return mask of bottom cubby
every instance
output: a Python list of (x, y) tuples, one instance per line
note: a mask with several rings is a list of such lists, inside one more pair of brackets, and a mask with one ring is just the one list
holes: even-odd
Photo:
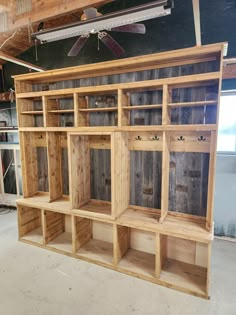
[(45, 227), (45, 242), (47, 246), (63, 251), (67, 252), (72, 253), (72, 243), (71, 220), (71, 216), (66, 214), (48, 211), (44, 211)]
[(75, 254), (88, 260), (98, 261), (104, 263), (109, 264), (113, 264), (113, 223), (107, 223), (80, 217), (74, 217), (75, 231), (75, 235), (74, 250)]
[(163, 229), (163, 224), (156, 223), (156, 228), (153, 227), (149, 230), (146, 225), (142, 226), (135, 221), (127, 222), (116, 220), (107, 221), (96, 218), (91, 218), (74, 215), (68, 211), (63, 212), (50, 210), (49, 208), (39, 209), (29, 206), (23, 205), (18, 205), (19, 239), (26, 242), (69, 255), (73, 257), (103, 265), (115, 270), (148, 280), (152, 282), (176, 289), (180, 291), (207, 298), (209, 290), (209, 277), (211, 241), (207, 240), (203, 241), (195, 240), (190, 232), (187, 238), (177, 237), (175, 231), (169, 235), (165, 235)]
[(160, 235), (160, 280), (175, 286), (194, 292), (201, 294), (206, 294), (208, 290), (208, 280), (207, 282), (208, 274), (208, 257), (209, 245), (202, 243), (190, 240), (183, 239), (164, 235)]
[(39, 209), (28, 207), (22, 206), (18, 206), (18, 227), (19, 239), (23, 239), (24, 240), (34, 242), (34, 243), (43, 244), (43, 240), (42, 219), (42, 211)]
[(117, 228), (117, 253), (116, 251), (118, 267), (126, 270), (135, 274), (142, 274), (151, 277), (155, 277), (156, 263), (156, 235), (155, 233), (132, 228), (124, 226), (118, 225)]

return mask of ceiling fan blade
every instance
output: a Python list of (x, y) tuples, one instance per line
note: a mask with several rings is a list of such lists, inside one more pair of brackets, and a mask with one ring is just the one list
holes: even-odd
[(114, 55), (118, 57), (125, 53), (125, 51), (108, 33), (104, 32), (99, 32), (98, 37), (112, 52)]
[(83, 11), (87, 19), (91, 19), (97, 17), (97, 13), (98, 13), (96, 8), (92, 7), (88, 8), (83, 10)]
[(146, 28), (144, 24), (128, 24), (126, 25), (125, 25), (117, 27), (111, 28), (111, 31), (124, 32), (132, 33), (145, 34), (146, 32)]
[(68, 54), (68, 56), (77, 56), (83, 47), (90, 36), (88, 35), (86, 36), (80, 36), (71, 49)]

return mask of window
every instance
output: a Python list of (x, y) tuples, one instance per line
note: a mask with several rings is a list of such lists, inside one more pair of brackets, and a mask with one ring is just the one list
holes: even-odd
[(236, 153), (236, 91), (231, 91), (229, 92), (223, 92), (221, 96), (221, 100), (219, 116), (219, 131), (218, 136), (217, 151), (219, 152)]

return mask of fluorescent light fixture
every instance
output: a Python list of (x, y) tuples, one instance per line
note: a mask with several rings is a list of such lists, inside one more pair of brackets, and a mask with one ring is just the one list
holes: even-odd
[(171, 14), (171, 9), (173, 6), (173, 1), (167, 0), (159, 0), (146, 4), (123, 10), (96, 17), (92, 19), (76, 23), (70, 24), (66, 26), (44, 31), (39, 32), (32, 34), (32, 37), (38, 39), (43, 43), (47, 42), (51, 42), (64, 39), (83, 35), (85, 36), (91, 33), (94, 34), (99, 32), (103, 30), (108, 30), (115, 27), (131, 24)]

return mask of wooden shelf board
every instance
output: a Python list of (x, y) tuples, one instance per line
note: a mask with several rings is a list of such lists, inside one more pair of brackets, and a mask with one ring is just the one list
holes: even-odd
[(71, 113), (74, 113), (74, 109), (62, 109), (60, 110), (49, 110), (48, 113), (58, 114), (62, 113), (60, 114), (66, 113), (64, 114), (69, 113), (67, 114)]
[(28, 233), (21, 238), (24, 240), (25, 240), (40, 244), (43, 244), (43, 240), (42, 229), (43, 228), (39, 227), (38, 228)]
[(80, 112), (113, 112), (118, 111), (118, 108), (116, 107), (105, 107), (101, 108), (93, 108), (79, 109)]
[(206, 223), (200, 219), (201, 220), (197, 221), (195, 216), (193, 220), (188, 219), (184, 217), (168, 215), (162, 224), (159, 221), (160, 215), (158, 209), (156, 214), (152, 212), (133, 209), (130, 207), (120, 216), (117, 223), (123, 225), (150, 231), (157, 232), (167, 235), (195, 240), (202, 242), (207, 243), (213, 240), (213, 232), (208, 232), (205, 227)]
[(217, 128), (216, 124), (208, 124), (202, 125), (197, 124), (193, 125), (167, 125), (163, 126), (164, 128), (164, 130), (171, 131), (213, 131), (217, 129)]
[(123, 256), (118, 265), (121, 268), (137, 274), (142, 274), (149, 277), (154, 277), (155, 275), (155, 255), (148, 253), (132, 249), (128, 249), (127, 253)]
[(85, 257), (88, 259), (86, 260), (98, 261), (109, 264), (113, 264), (113, 244), (108, 242), (103, 241), (94, 239), (92, 239), (89, 241), (82, 247), (77, 251), (76, 255)]
[(25, 111), (20, 113), (20, 114), (25, 115), (43, 115), (43, 111), (41, 110), (36, 111), (38, 110), (34, 111)]
[(89, 202), (81, 207), (80, 208), (79, 210), (95, 213), (106, 215), (111, 215), (111, 203), (106, 201), (98, 200), (90, 200)]
[(162, 104), (155, 104), (151, 105), (137, 105), (127, 106), (123, 106), (123, 109), (126, 110), (130, 110), (130, 111), (134, 110), (138, 110), (153, 109), (158, 109), (162, 108)]
[(64, 252), (67, 252), (72, 253), (72, 237), (71, 233), (65, 232), (64, 233), (60, 235), (48, 243), (47, 246), (60, 250)]
[(92, 95), (107, 94), (114, 94), (118, 92), (118, 89), (121, 89), (127, 92), (136, 91), (146, 91), (155, 89), (159, 88), (160, 89), (166, 84), (174, 88), (175, 87), (193, 86), (198, 85), (202, 82), (203, 86), (206, 82), (215, 82), (215, 80), (219, 80), (220, 76), (220, 72), (209, 72), (211, 73), (196, 74), (192, 75), (159, 79), (144, 81), (131, 82), (106, 85), (97, 86), (93, 86), (74, 88), (46, 91), (35, 92), (19, 93), (15, 96), (19, 99), (22, 98), (32, 98), (44, 96), (57, 96), (78, 93), (82, 96)]
[(17, 204), (30, 207), (52, 211), (60, 212), (62, 213), (69, 214), (71, 213), (70, 208), (71, 210), (70, 202), (68, 198), (62, 197), (62, 198), (52, 202), (49, 202), (49, 195), (47, 194), (39, 193), (31, 197), (19, 199), (17, 200)]
[(206, 294), (206, 283), (207, 273), (206, 268), (200, 267), (195, 265), (189, 264), (174, 260), (167, 259), (161, 272), (160, 276), (160, 280), (170, 284), (170, 286), (173, 285), (187, 289), (202, 295)]
[(201, 106), (205, 106), (205, 105), (209, 106), (213, 105), (217, 105), (218, 101), (216, 100), (212, 100), (208, 101), (204, 101), (188, 102), (173, 103), (169, 103), (168, 106), (169, 107), (173, 108), (182, 107), (188, 107)]

